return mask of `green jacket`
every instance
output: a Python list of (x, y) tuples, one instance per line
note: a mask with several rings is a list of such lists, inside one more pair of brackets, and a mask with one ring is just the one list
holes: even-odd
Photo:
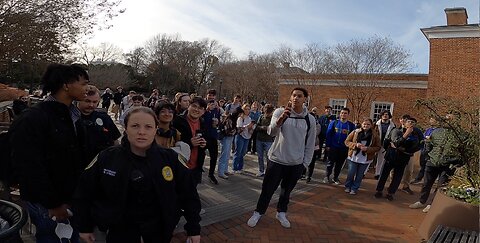
[(436, 128), (432, 133), (429, 140), (426, 141), (426, 147), (428, 152), (429, 160), (428, 165), (438, 167), (444, 166), (448, 166), (451, 164), (455, 164), (459, 163), (460, 159), (458, 148), (460, 145), (456, 139), (455, 140), (454, 133), (450, 129), (442, 128)]

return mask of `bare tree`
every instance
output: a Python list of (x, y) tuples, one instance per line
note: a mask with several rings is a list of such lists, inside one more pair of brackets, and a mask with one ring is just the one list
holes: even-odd
[(115, 45), (111, 43), (102, 43), (97, 46), (80, 45), (78, 52), (77, 53), (81, 55), (76, 57), (76, 59), (90, 67), (93, 64), (114, 63), (122, 60), (124, 55), (122, 49)]
[[(68, 50), (72, 43), (75, 43), (82, 37), (92, 33), (95, 27), (104, 28), (110, 27), (108, 21), (125, 10), (119, 9), (120, 0), (70, 0), (58, 1), (36, 0), (0, 0), (0, 7), (0, 49), (0, 62), (39, 60), (49, 59), (51, 54), (55, 54), (54, 57), (59, 57)], [(22, 43), (26, 43), (22, 47)]]
[(138, 75), (145, 74), (146, 70), (147, 58), (147, 54), (144, 48), (140, 47), (137, 47), (132, 51), (126, 54), (125, 55), (126, 64), (130, 66), (131, 66), (132, 69), (134, 73)]
[(117, 63), (115, 64), (94, 64), (89, 67), (89, 71), (90, 81), (96, 86), (101, 89), (108, 87), (110, 88), (119, 86), (126, 87), (131, 87), (136, 83), (130, 79), (128, 71), (128, 66), (121, 64)]
[(410, 72), (414, 64), (410, 60), (411, 54), (400, 45), (396, 44), (389, 38), (384, 38), (376, 36), (366, 39), (355, 39), (345, 43), (338, 44), (327, 53), (324, 70), (329, 73), (338, 75), (338, 85), (342, 87), (351, 109), (354, 120), (360, 120), (360, 116), (365, 113), (370, 107), (371, 102), (378, 99), (381, 89), (379, 82), (389, 74)]

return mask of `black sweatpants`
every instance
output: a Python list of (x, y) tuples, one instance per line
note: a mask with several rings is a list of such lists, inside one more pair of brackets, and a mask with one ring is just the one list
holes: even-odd
[(290, 166), (282, 165), (272, 161), (270, 161), (269, 165), (268, 165), (262, 185), (262, 191), (258, 200), (257, 204), (256, 211), (262, 215), (265, 214), (273, 194), (280, 184), (281, 188), (280, 195), (277, 207), (277, 212), (286, 212), (288, 208), (288, 205), (291, 191), (293, 190), (296, 184), (299, 179), (304, 168), (303, 164)]

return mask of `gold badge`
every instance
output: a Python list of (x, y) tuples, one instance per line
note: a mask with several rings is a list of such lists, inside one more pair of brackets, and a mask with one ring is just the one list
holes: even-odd
[(168, 181), (172, 181), (173, 179), (173, 172), (171, 168), (172, 167), (166, 166), (162, 169), (162, 174), (165, 180)]

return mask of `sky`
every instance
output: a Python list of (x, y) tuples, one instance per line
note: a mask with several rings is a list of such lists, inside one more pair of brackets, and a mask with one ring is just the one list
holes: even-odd
[(172, 0), (122, 0), (121, 7), (126, 9), (125, 13), (121, 14), (110, 22), (114, 26), (109, 29), (98, 31), (86, 42), (90, 45), (97, 45), (103, 42), (113, 43), (127, 52), (142, 46), (155, 35), (162, 34), (179, 35), (182, 40), (195, 41), (205, 38), (213, 39), (230, 48), (235, 56), (240, 59), (245, 59), (250, 51), (260, 54), (272, 52), (283, 44), (295, 48), (302, 48), (309, 43), (318, 43), (325, 46), (331, 46), (354, 39), (376, 36), (388, 37), (408, 50), (412, 55), (412, 60), (415, 66), (411, 73), (428, 73), (429, 47), (428, 41), (419, 29), (446, 25), (445, 8), (466, 7), (469, 24), (479, 23), (479, 0), (329, 0)]

